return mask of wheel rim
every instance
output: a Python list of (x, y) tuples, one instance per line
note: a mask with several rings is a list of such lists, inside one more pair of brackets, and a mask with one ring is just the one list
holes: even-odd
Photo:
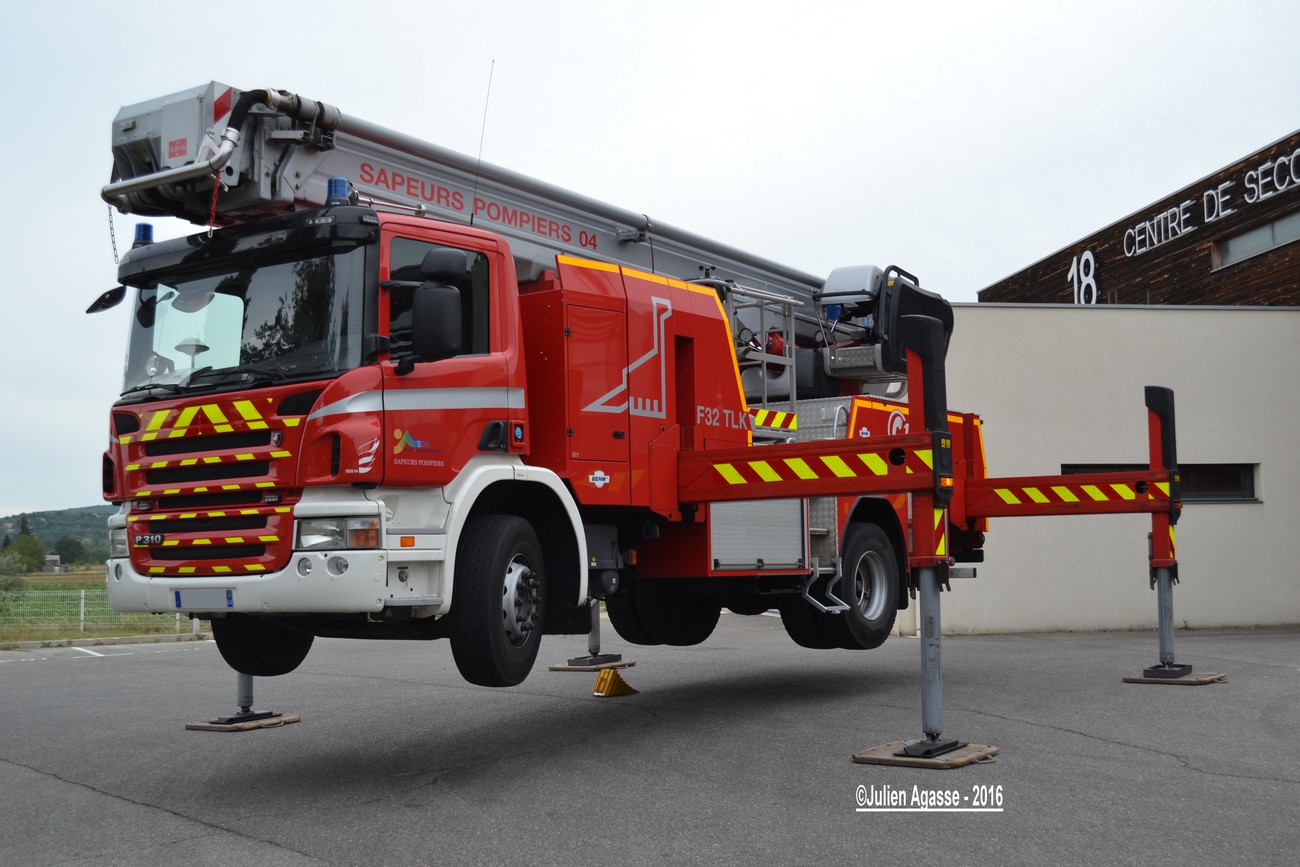
[(537, 579), (526, 557), (517, 554), (508, 565), (503, 581), (502, 612), (503, 625), (506, 637), (511, 646), (518, 648), (526, 644), (536, 627), (540, 610)]
[(874, 551), (868, 551), (860, 558), (853, 571), (851, 599), (849, 603), (868, 621), (873, 621), (883, 616), (887, 592), (886, 582), (888, 574), (880, 554)]

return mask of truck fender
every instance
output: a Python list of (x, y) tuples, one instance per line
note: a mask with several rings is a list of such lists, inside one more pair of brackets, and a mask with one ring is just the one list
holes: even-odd
[(571, 533), (576, 556), (571, 565), (579, 577), (576, 595), (570, 600), (574, 608), (588, 603), (585, 577), (588, 552), (582, 520), (575, 501), (559, 476), (548, 469), (524, 465), (518, 457), (511, 455), (482, 455), (472, 459), (443, 492), (449, 508), (446, 519), (447, 545), (444, 564), (446, 603), (450, 607), (454, 602), (451, 596), (458, 545), (467, 522), (477, 513), (487, 511), (506, 514), (522, 514), (527, 517), (526, 510), (503, 505), (502, 491), (521, 492), (534, 485), (560, 505), (563, 517), (559, 519)]
[(907, 591), (909, 571), (906, 529), (892, 505), (885, 498), (870, 496), (858, 498), (852, 506), (838, 536), (837, 547), (842, 547), (848, 528), (854, 523), (872, 524), (878, 526), (886, 533), (895, 551), (900, 579), (899, 608), (904, 609), (908, 607), (908, 595)]

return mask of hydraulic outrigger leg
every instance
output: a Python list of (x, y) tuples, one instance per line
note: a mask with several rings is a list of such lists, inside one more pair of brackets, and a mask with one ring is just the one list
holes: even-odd
[(602, 654), (601, 649), (600, 604), (598, 599), (593, 597), (589, 603), (589, 607), (591, 619), (591, 627), (588, 637), (588, 656), (568, 659), (568, 666), (579, 667), (604, 666), (622, 662), (622, 654)]
[(962, 741), (941, 738), (943, 727), (940, 585), (947, 582), (949, 565), (947, 546), (947, 507), (953, 490), (953, 464), (950, 433), (947, 429), (946, 373), (945, 368), (946, 334), (941, 322), (930, 316), (911, 315), (900, 317), (900, 336), (906, 349), (910, 403), (921, 410), (919, 421), (932, 437), (933, 489), (913, 494), (912, 513), (913, 550), (911, 563), (915, 569), (921, 627), (922, 672), (922, 727), (924, 738), (903, 748), (895, 755), (929, 760), (968, 745)]
[(1144, 670), (1144, 676), (1150, 678), (1179, 678), (1190, 674), (1193, 667), (1189, 664), (1179, 664), (1175, 662), (1174, 643), (1173, 598), (1174, 571), (1172, 567), (1153, 568), (1153, 581), (1157, 594), (1158, 603), (1159, 663)]
[(921, 758), (934, 758), (966, 746), (966, 742), (955, 740), (942, 740), (943, 720), (943, 699), (942, 695), (940, 589), (937, 569), (931, 567), (918, 570), (918, 600), (921, 623), (922, 670), (922, 728), (925, 738), (905, 746), (897, 755)]
[(1174, 525), (1177, 521), (1180, 498), (1178, 487), (1180, 479), (1177, 466), (1173, 393), (1169, 389), (1150, 386), (1146, 388), (1146, 403), (1152, 418), (1150, 426), (1151, 470), (1161, 469), (1169, 473), (1170, 495), (1172, 506), (1168, 513), (1154, 513), (1150, 545), (1151, 583), (1158, 595), (1159, 663), (1143, 671), (1146, 678), (1180, 678), (1190, 674), (1193, 666), (1175, 663), (1174, 649), (1173, 586), (1178, 580), (1174, 541)]

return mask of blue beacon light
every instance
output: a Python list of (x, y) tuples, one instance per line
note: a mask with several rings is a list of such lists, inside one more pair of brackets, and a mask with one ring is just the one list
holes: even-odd
[(346, 205), (350, 204), (350, 192), (348, 179), (340, 176), (333, 176), (328, 179), (326, 203), (327, 206)]

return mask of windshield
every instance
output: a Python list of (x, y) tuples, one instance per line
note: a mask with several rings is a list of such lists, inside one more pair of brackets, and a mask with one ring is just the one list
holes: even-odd
[(123, 391), (145, 391), (155, 387), (174, 391), (184, 387), (245, 386), (257, 381), (299, 380), (334, 374), (360, 364), (365, 247), (350, 247), (275, 263), (240, 262), (163, 282), (142, 284), (133, 318)]

